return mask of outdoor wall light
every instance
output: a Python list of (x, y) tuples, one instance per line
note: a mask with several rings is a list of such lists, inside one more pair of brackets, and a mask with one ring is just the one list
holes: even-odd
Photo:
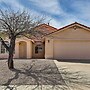
[(48, 40), (48, 44), (50, 41), (51, 40)]

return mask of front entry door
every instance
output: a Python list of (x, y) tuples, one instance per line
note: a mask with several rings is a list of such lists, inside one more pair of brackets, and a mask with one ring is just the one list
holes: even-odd
[(27, 46), (26, 42), (22, 41), (20, 42), (19, 43), (19, 58), (27, 58)]
[(33, 58), (35, 58), (39, 59), (39, 58), (43, 59), (45, 54), (45, 47), (44, 43), (39, 43), (41, 44), (33, 44)]

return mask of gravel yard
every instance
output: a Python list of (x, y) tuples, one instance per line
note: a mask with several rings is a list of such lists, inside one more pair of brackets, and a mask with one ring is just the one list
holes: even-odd
[(27, 60), (26, 59), (20, 60), (16, 59), (15, 61), (14, 59), (14, 65), (15, 69), (10, 71), (7, 67), (7, 61), (5, 60), (0, 60), (0, 85), (6, 86), (13, 85), (17, 85), (19, 86), (24, 85), (28, 86), (29, 85), (37, 85), (35, 86), (44, 85), (49, 85), (53, 86), (58, 85), (64, 85), (65, 83), (62, 78), (61, 74), (59, 73), (58, 69), (55, 64), (53, 60), (39, 60), (35, 59)]
[(33, 85), (42, 84), (46, 85), (50, 84), (48, 85), (55, 84), (63, 84), (63, 81), (61, 76), (54, 62), (55, 61), (47, 60), (38, 60), (34, 59), (36, 60), (14, 60), (15, 69), (10, 71), (7, 67), (7, 61), (5, 60), (1, 60), (0, 63), (0, 85), (11, 85), (9, 84), (14, 85), (12, 84), (18, 85), (16, 84), (23, 85), (29, 85), (27, 84), (31, 85), (29, 84)]

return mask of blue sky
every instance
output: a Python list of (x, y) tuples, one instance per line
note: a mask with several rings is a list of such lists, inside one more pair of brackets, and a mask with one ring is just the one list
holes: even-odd
[(74, 22), (78, 22), (82, 24), (84, 24), (88, 26), (90, 26), (90, 0), (0, 0), (0, 8), (4, 9), (4, 10), (8, 9), (6, 8), (9, 7), (15, 10), (20, 10), (27, 9), (25, 10), (29, 11), (35, 15), (40, 16), (41, 16), (45, 15), (47, 19), (47, 21), (50, 20), (50, 25), (55, 26), (53, 27), (59, 28), (66, 25), (70, 24)]

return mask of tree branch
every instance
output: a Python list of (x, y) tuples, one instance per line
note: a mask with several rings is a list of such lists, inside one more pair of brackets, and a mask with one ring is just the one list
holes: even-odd
[[(5, 26), (5, 24), (7, 25), (9, 29), (7, 30), (10, 30), (11, 33), (12, 31), (9, 24), (4, 20), (0, 18), (0, 22), (1, 21), (5, 23), (4, 26)], [(7, 29), (7, 28), (6, 27), (6, 29)]]
[(9, 45), (8, 47), (4, 40), (0, 37), (0, 40), (6, 49), (9, 51)]

